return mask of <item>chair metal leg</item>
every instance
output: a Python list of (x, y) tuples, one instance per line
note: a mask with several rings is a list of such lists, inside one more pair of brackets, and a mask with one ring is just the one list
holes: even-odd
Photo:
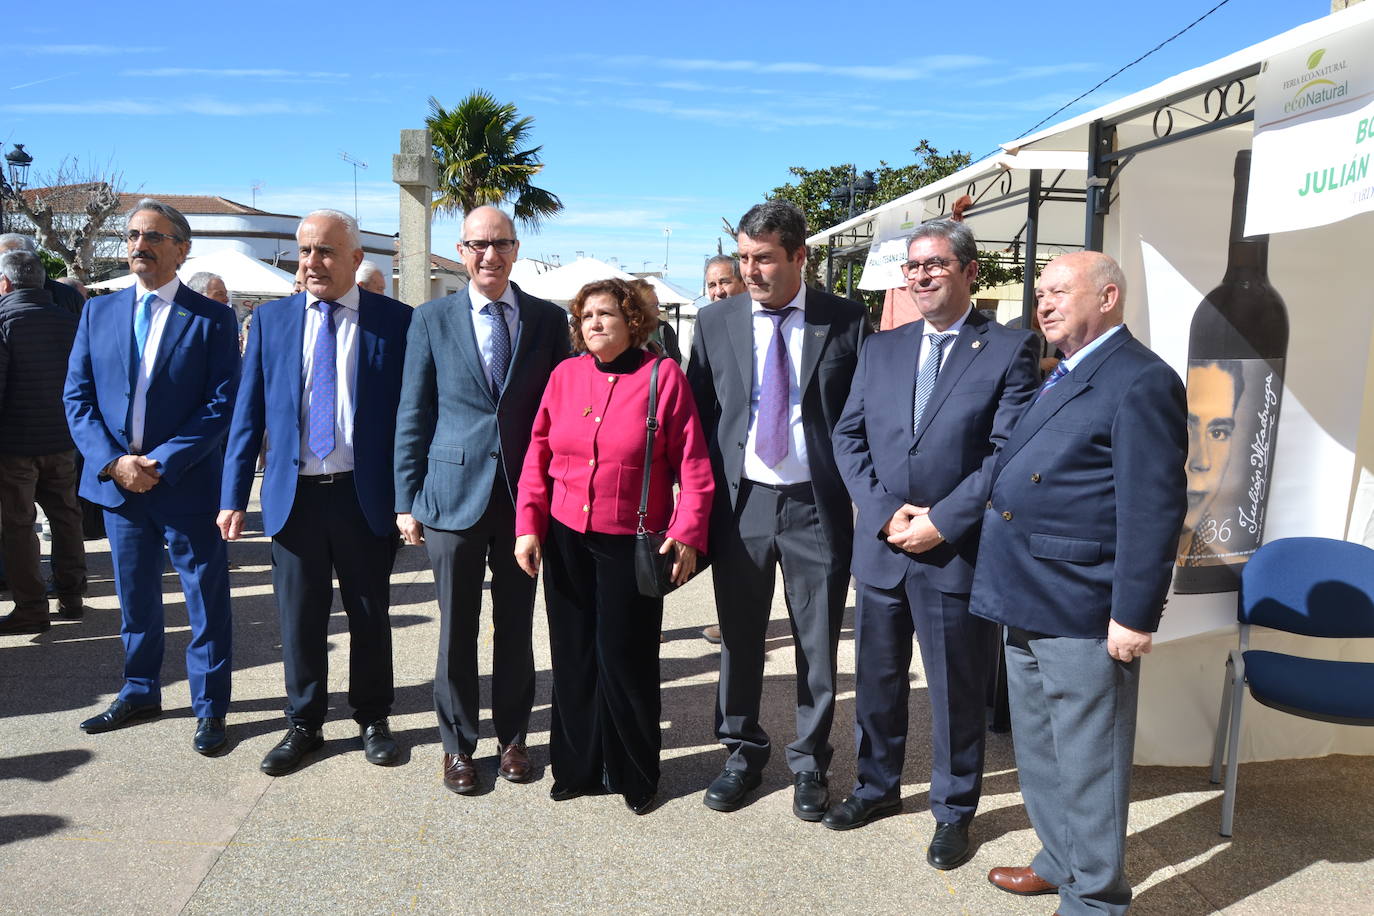
[(1235, 663), (1235, 675), (1232, 687), (1231, 713), (1228, 742), (1229, 750), (1222, 806), (1222, 818), (1220, 835), (1231, 838), (1233, 824), (1239, 757), (1239, 742), (1245, 686), (1244, 663), (1238, 652), (1233, 652), (1232, 659)]
[(1221, 781), (1221, 767), (1225, 759), (1225, 738), (1229, 724), (1234, 676), (1234, 666), (1229, 656), (1225, 668), (1219, 715), (1216, 726), (1210, 776), (1210, 782), (1218, 785)]

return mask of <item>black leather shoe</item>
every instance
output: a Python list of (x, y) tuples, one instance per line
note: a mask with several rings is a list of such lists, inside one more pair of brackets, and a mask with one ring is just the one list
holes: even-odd
[(318, 730), (310, 731), (298, 726), (292, 726), (278, 744), (264, 758), (261, 764), (262, 772), (272, 776), (286, 775), (297, 767), (308, 753), (323, 746), (323, 738)]
[(927, 851), (927, 860), (934, 868), (942, 870), (951, 870), (967, 862), (971, 855), (967, 826), (955, 823), (939, 823)]
[(88, 734), (97, 734), (111, 731), (133, 722), (152, 718), (161, 714), (161, 705), (153, 704), (134, 705), (121, 699), (116, 699), (110, 705), (107, 710), (82, 722), (79, 727)]
[(636, 815), (643, 815), (653, 808), (656, 800), (656, 792), (652, 790), (645, 790), (641, 792), (628, 792), (623, 795), (624, 801), (628, 809)]
[(383, 717), (362, 727), (362, 740), (367, 761), (378, 766), (393, 766), (400, 762), (400, 749), (390, 730), (387, 719)]
[(802, 820), (813, 822), (822, 820), (829, 804), (828, 784), (825, 775), (819, 772), (809, 771), (795, 774), (793, 809), (795, 815)]
[(70, 603), (61, 602), (56, 615), (63, 620), (79, 620), (83, 618), (85, 609), (84, 605), (80, 600)]
[(207, 756), (212, 755), (223, 748), (227, 742), (227, 735), (224, 717), (197, 718), (197, 726), (193, 740), (193, 747), (196, 752)]
[(20, 617), (17, 613), (11, 613), (0, 618), (0, 635), (27, 635), (43, 633), (50, 629), (51, 624), (46, 617), (47, 611), (43, 610), (43, 618)]
[(900, 813), (902, 805), (900, 799), (885, 801), (870, 801), (851, 795), (828, 810), (822, 819), (823, 826), (835, 830), (847, 830), (862, 827), (874, 820)]
[(549, 792), (549, 796), (552, 801), (565, 801), (580, 797), (588, 793), (579, 788), (560, 784), (555, 782)]
[(761, 776), (757, 773), (741, 770), (726, 768), (712, 783), (704, 795), (703, 802), (706, 806), (716, 811), (731, 812), (741, 808), (749, 792), (761, 785)]

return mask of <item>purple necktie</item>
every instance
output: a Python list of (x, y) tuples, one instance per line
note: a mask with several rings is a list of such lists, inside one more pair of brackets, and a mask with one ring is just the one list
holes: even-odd
[(787, 307), (778, 310), (764, 309), (762, 313), (774, 322), (772, 338), (765, 358), (758, 408), (755, 451), (767, 467), (775, 467), (787, 456), (789, 449), (789, 374), (788, 355), (781, 325), (795, 308)]
[(1044, 395), (1068, 373), (1067, 360), (1061, 360), (1055, 367), (1044, 381), (1041, 386), (1036, 395), (1037, 400)]
[(322, 315), (313, 350), (309, 415), (308, 446), (311, 452), (323, 460), (335, 449), (335, 414), (337, 378), (336, 365), (336, 337), (333, 316), (336, 303), (319, 300), (318, 305)]

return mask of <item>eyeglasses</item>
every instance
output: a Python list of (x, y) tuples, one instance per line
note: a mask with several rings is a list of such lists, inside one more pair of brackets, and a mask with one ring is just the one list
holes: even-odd
[(940, 278), (950, 273), (958, 261), (954, 261), (937, 256), (930, 258), (923, 262), (919, 261), (907, 261), (901, 266), (906, 275), (916, 275), (922, 268), (930, 278)]
[(466, 240), (462, 242), (463, 246), (473, 253), (479, 255), (484, 254), (488, 248), (494, 248), (500, 254), (507, 254), (511, 252), (517, 243), (517, 239), (503, 238), (504, 239), (480, 240)]
[(177, 242), (183, 241), (179, 237), (165, 234), (155, 231), (142, 231), (135, 229), (129, 229), (125, 235), (126, 239), (130, 242), (137, 242), (141, 239), (152, 245), (156, 245), (166, 240)]

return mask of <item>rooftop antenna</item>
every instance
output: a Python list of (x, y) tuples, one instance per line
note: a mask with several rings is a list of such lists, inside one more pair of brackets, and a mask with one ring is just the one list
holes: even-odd
[(252, 203), (253, 208), (256, 209), (256, 198), (258, 191), (264, 187), (264, 182), (258, 179), (255, 179), (251, 187)]
[(355, 220), (358, 219), (357, 173), (359, 168), (368, 169), (368, 164), (351, 156), (345, 151), (340, 150), (339, 155), (340, 159), (353, 165), (354, 187), (355, 209)]

